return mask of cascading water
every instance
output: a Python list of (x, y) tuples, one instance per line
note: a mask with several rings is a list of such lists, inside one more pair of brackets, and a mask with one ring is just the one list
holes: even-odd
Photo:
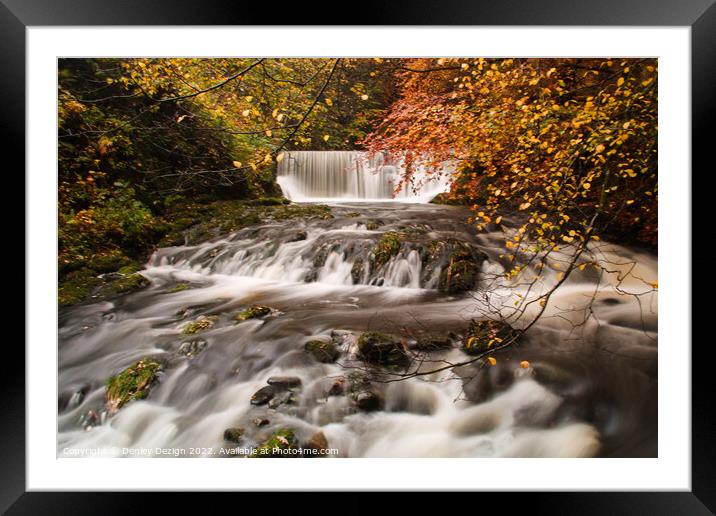
[[(340, 457), (656, 456), (657, 333), (655, 292), (641, 294), (645, 283), (656, 281), (656, 257), (603, 242), (592, 251), (614, 271), (599, 278), (590, 268), (578, 269), (553, 295), (542, 318), (530, 331), (526, 343), (498, 352), (495, 367), (468, 366), (392, 383), (373, 382), (362, 375), (366, 365), (357, 357), (356, 338), (367, 329), (406, 335), (410, 354), (416, 350), (415, 336), (426, 330), (449, 338), (454, 345), (431, 351), (422, 368), (465, 360), (457, 342), (471, 319), (487, 313), (489, 306), (501, 305), (505, 311), (533, 288), (503, 278), (502, 233), (475, 235), (463, 224), (468, 212), (456, 207), (392, 202), (335, 203), (329, 219), (269, 221), (202, 244), (159, 249), (141, 273), (152, 282), (146, 289), (111, 300), (71, 307), (60, 312), (58, 456), (77, 456), (80, 449), (103, 449), (103, 456), (159, 455), (182, 449), (188, 455), (215, 456), (228, 447), (223, 431), (241, 427), (243, 447), (254, 446), (278, 430), (290, 427), (302, 444), (321, 434)], [(305, 196), (368, 196), (388, 194), (374, 176), (337, 178), (334, 166), (322, 168), (327, 161), (349, 163), (352, 153), (300, 157), (317, 163), (299, 170), (283, 168), (281, 178), (301, 180), (294, 183)], [(104, 411), (105, 380), (144, 357), (156, 357), (166, 366), (146, 399), (132, 401), (112, 415)], [(445, 294), (438, 291), (454, 245), (480, 250), (482, 277), (473, 294)], [(252, 405), (252, 396), (275, 376), (289, 377), (301, 387), (277, 393), (267, 404)], [(316, 360), (304, 347), (315, 340), (335, 346), (337, 362)], [(237, 321), (236, 315), (251, 305), (267, 305), (275, 311), (263, 318)], [(181, 333), (188, 323), (206, 317), (212, 324), (192, 336)], [(542, 289), (557, 284), (559, 269), (542, 270)], [(387, 245), (391, 253), (380, 259), (380, 245)], [(494, 281), (489, 293), (479, 286)]]
[(393, 200), (407, 202), (427, 202), (436, 195), (448, 190), (454, 167), (453, 163), (444, 163), (439, 171), (430, 171), (421, 165), (413, 172), (410, 184), (403, 186), (396, 192), (404, 172), (402, 163), (390, 160), (380, 153), (373, 155), (358, 151), (292, 151), (284, 154), (284, 158), (278, 165), (277, 180), (287, 198), (296, 201), (320, 201), (340, 199), (345, 200)]

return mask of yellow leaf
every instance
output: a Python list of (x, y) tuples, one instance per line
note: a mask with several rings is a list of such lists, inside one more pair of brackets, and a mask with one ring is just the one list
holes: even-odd
[(501, 220), (502, 220), (502, 216), (498, 216), (495, 220), (495, 224), (500, 224)]
[(329, 98), (327, 98), (326, 97), (325, 102), (328, 106), (332, 106), (333, 105), (333, 101)]
[(247, 102), (251, 102), (253, 100), (253, 96), (246, 96), (245, 99)]
[(272, 113), (272, 117), (275, 118), (279, 115), (278, 114), (279, 111), (277, 107), (276, 109), (274, 109)]
[(595, 151), (596, 153), (600, 153), (604, 151), (605, 147), (604, 145), (600, 144), (595, 148)]
[(242, 111), (242, 115), (245, 117), (248, 117), (250, 115), (251, 111), (249, 109)]
[(474, 342), (475, 338), (474, 336), (473, 336), (468, 339), (466, 344), (466, 348), (469, 349), (472, 347), (472, 343)]
[(272, 135), (272, 131), (269, 129), (268, 128), (265, 132), (266, 136), (271, 137)]
[(327, 142), (329, 140), (330, 136), (330, 135), (327, 134), (323, 136), (323, 140)]
[(368, 100), (369, 96), (367, 94), (363, 94), (361, 97), (362, 100), (364, 101)]
[(240, 161), (234, 161), (232, 162), (235, 168), (241, 168), (242, 164)]
[(617, 82), (617, 86), (622, 86), (624, 82), (624, 78), (622, 77), (620, 77)]
[(492, 366), (496, 365), (497, 362), (495, 358), (491, 357), (488, 357), (487, 359), (488, 363)]
[(276, 158), (277, 163), (281, 162), (284, 158), (284, 153), (281, 153), (277, 155)]
[(520, 362), (520, 367), (523, 369), (527, 369), (530, 367), (530, 363), (527, 361), (525, 360)]

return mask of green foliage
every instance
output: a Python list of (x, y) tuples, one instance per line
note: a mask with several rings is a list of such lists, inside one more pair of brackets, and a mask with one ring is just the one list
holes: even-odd
[(388, 262), (391, 258), (399, 253), (401, 246), (401, 236), (399, 233), (390, 231), (383, 234), (372, 250), (372, 259), (376, 267), (379, 267)]
[(249, 307), (244, 310), (236, 316), (236, 321), (244, 321), (250, 319), (263, 317), (270, 314), (272, 312), (272, 308), (267, 306), (259, 305), (255, 305), (250, 307)]
[(298, 442), (292, 429), (285, 428), (279, 430), (264, 441), (253, 451), (251, 457), (256, 458), (285, 457), (295, 457), (298, 455), (292, 454), (284, 454), (280, 452), (284, 450), (294, 449), (298, 447)]
[(157, 377), (157, 373), (161, 370), (162, 366), (160, 362), (151, 358), (144, 358), (131, 366), (119, 374), (108, 379), (106, 386), (106, 391), (105, 395), (108, 408), (111, 414), (115, 412), (128, 402), (137, 399), (142, 399), (146, 397)]

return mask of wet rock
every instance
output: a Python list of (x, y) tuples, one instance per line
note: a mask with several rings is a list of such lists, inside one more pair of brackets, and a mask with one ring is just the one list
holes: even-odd
[(415, 348), (420, 351), (432, 351), (452, 348), (453, 342), (449, 336), (434, 334), (425, 334), (419, 336), (416, 341)]
[(332, 383), (327, 393), (328, 396), (337, 396), (342, 395), (345, 391), (345, 378), (339, 378)]
[(371, 261), (375, 268), (380, 267), (389, 261), (391, 258), (399, 253), (401, 246), (402, 237), (400, 233), (392, 231), (383, 234), (372, 250), (371, 255)]
[(357, 343), (360, 358), (370, 363), (386, 365), (404, 363), (408, 357), (405, 353), (403, 344), (400, 338), (396, 336), (380, 332), (370, 331), (365, 331), (359, 338)]
[(148, 395), (150, 390), (157, 380), (158, 373), (162, 368), (162, 364), (157, 360), (150, 358), (144, 358), (131, 366), (117, 375), (110, 378), (107, 382), (105, 396), (107, 409), (110, 414), (114, 413), (127, 403), (136, 399), (144, 399)]
[(201, 331), (211, 328), (214, 324), (218, 318), (217, 316), (200, 316), (194, 321), (186, 324), (182, 329), (181, 333), (186, 334), (195, 334)]
[(179, 347), (178, 352), (190, 358), (195, 356), (205, 349), (207, 345), (207, 341), (202, 339), (194, 339), (196, 340), (187, 341), (183, 342)]
[(354, 262), (351, 269), (351, 277), (354, 284), (359, 284), (363, 278), (363, 274), (364, 264), (363, 259), (357, 258)]
[(307, 238), (307, 232), (302, 230), (297, 232), (292, 236), (287, 239), (286, 242), (289, 243), (306, 240)]
[(269, 385), (260, 389), (251, 397), (250, 402), (253, 405), (263, 405), (269, 402), (275, 395), (277, 390), (274, 386)]
[[(327, 438), (323, 432), (318, 431), (307, 441), (303, 447), (304, 448), (318, 452), (324, 451), (329, 449)], [(319, 454), (308, 453), (307, 456), (319, 456)]]
[(339, 355), (339, 353), (335, 345), (332, 341), (311, 340), (305, 343), (305, 350), (310, 353), (316, 361), (323, 363), (330, 363), (335, 362)]
[(260, 427), (266, 426), (270, 424), (270, 420), (265, 418), (255, 418), (252, 422), (255, 426)]
[(498, 347), (505, 342), (516, 338), (520, 333), (505, 322), (500, 321), (488, 320), (472, 320), (467, 332), (463, 340), (462, 347), (463, 351), (470, 355), (478, 355), (494, 347)]
[(471, 290), (475, 288), (478, 282), (483, 262), (488, 258), (485, 254), (472, 246), (463, 243), (451, 251), (447, 264), (441, 270), (438, 287), (441, 293), (451, 294), (463, 292)]
[(231, 428), (227, 428), (224, 432), (223, 437), (225, 441), (237, 444), (241, 443), (245, 432), (243, 428), (237, 427), (233, 427)]
[(293, 404), (297, 401), (294, 393), (287, 390), (276, 392), (273, 397), (268, 403), (268, 407), (272, 409), (278, 408), (280, 405), (287, 404)]
[(356, 394), (354, 398), (357, 408), (363, 411), (375, 411), (381, 409), (383, 402), (382, 397), (374, 391), (367, 390), (369, 391), (361, 391)]
[(268, 378), (267, 383), (271, 386), (280, 389), (284, 389), (297, 388), (301, 386), (301, 380), (299, 377), (283, 376), (276, 376)]
[(293, 430), (285, 428), (276, 432), (262, 442), (254, 451), (250, 457), (257, 458), (284, 457), (290, 458), (293, 457), (298, 457), (298, 453), (281, 453), (297, 448), (297, 440)]
[(244, 321), (249, 319), (258, 318), (264, 317), (272, 313), (273, 309), (270, 307), (262, 305), (254, 305), (247, 308), (238, 314), (235, 319), (238, 321)]
[(378, 221), (372, 220), (366, 222), (366, 229), (372, 231), (376, 230), (383, 225), (383, 221)]

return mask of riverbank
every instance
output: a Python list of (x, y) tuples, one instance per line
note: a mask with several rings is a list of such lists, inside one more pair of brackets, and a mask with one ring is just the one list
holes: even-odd
[(81, 250), (70, 249), (61, 252), (58, 261), (59, 278), (58, 301), (60, 306), (70, 306), (91, 299), (96, 301), (132, 291), (146, 286), (146, 281), (137, 273), (151, 253), (159, 247), (201, 243), (211, 238), (261, 222), (330, 217), (330, 208), (324, 205), (299, 205), (278, 197), (244, 200), (220, 200), (202, 203), (192, 202), (186, 199), (177, 199), (160, 215), (152, 216), (151, 227), (144, 231), (142, 238), (133, 240), (128, 246), (120, 239), (114, 242), (103, 240)]

